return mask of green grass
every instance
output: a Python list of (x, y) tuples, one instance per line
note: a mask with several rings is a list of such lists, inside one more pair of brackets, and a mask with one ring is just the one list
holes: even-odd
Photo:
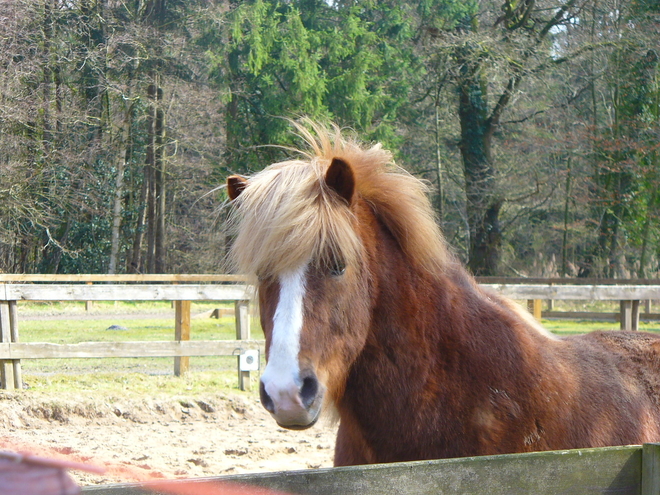
[[(173, 376), (173, 358), (36, 359), (21, 361), (24, 382), (30, 389), (58, 394), (72, 391), (89, 392), (96, 394), (133, 394), (197, 392), (204, 390), (237, 390), (237, 358), (233, 356), (194, 357), (190, 357), (190, 372), (180, 378)], [(94, 302), (89, 311), (85, 310), (85, 303), (18, 303), (20, 341), (25, 342), (76, 343), (89, 342), (174, 340), (174, 313), (170, 303), (132, 302)], [(235, 340), (235, 325), (233, 315), (220, 318), (195, 317), (216, 308), (231, 308), (232, 304), (204, 303), (192, 303), (191, 340)], [(253, 339), (264, 339), (257, 319), (254, 315), (251, 319), (251, 334)], [(125, 329), (110, 329), (114, 325)]]
[[(165, 301), (95, 301), (90, 303), (89, 307), (83, 302), (66, 301), (62, 302), (52, 302), (18, 301), (18, 308), (19, 314), (31, 316), (38, 315), (48, 316), (94, 314), (132, 314), (165, 312), (172, 311), (172, 303)], [(192, 302), (192, 314), (221, 307), (228, 308), (232, 307), (231, 303), (208, 302)]]
[[(220, 393), (239, 392), (237, 384), (237, 371), (192, 371), (181, 377), (176, 377), (171, 374), (167, 375), (153, 375), (136, 372), (126, 372), (106, 371), (95, 373), (69, 374), (33, 375), (25, 373), (24, 380), (30, 388), (25, 393), (38, 393), (51, 394), (57, 397), (74, 394), (79, 395), (90, 395), (97, 399), (111, 397), (134, 398), (144, 397), (188, 395), (197, 396), (211, 393), (215, 394)], [(256, 385), (257, 375), (252, 378), (252, 390), (246, 393), (255, 394), (257, 389)]]
[[(118, 318), (63, 320), (21, 320), (19, 316), (20, 340), (26, 342), (42, 342), (65, 343), (120, 341), (143, 341), (172, 340), (174, 336), (174, 317), (147, 319)], [(192, 319), (191, 324), (191, 340), (223, 340), (235, 338), (234, 318), (228, 316), (218, 319)], [(112, 329), (113, 325), (122, 329)]]
[[(556, 334), (565, 336), (582, 334), (597, 330), (608, 331), (619, 330), (621, 325), (617, 322), (601, 321), (573, 320), (544, 320), (540, 323), (547, 329)], [(660, 333), (660, 322), (655, 321), (651, 322), (640, 322), (639, 327), (640, 331)]]

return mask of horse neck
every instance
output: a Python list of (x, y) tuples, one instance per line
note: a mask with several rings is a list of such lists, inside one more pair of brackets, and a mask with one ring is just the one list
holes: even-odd
[[(342, 424), (340, 442), (359, 447), (363, 453), (358, 462), (388, 462), (396, 460), (477, 454), (469, 416), (488, 404), (492, 396), (504, 410), (517, 404), (526, 404), (538, 382), (538, 375), (548, 376), (548, 365), (541, 349), (541, 340), (546, 338), (496, 295), (484, 292), (458, 262), (452, 262), (441, 274), (432, 274), (423, 268), (407, 262), (392, 236), (384, 230), (373, 244), (370, 259), (375, 260), (370, 266), (372, 303), (371, 322), (364, 348), (352, 366), (343, 397), (337, 404)], [(341, 448), (337, 460), (345, 463), (344, 454)], [(409, 432), (417, 432), (413, 440)]]
[[(460, 375), (469, 369), (500, 376), (520, 376), (522, 381), (527, 370), (523, 364), (538, 355), (539, 345), (547, 338), (534, 328), (514, 309), (496, 295), (484, 292), (460, 264), (452, 260), (442, 274), (431, 274), (422, 267), (409, 263), (391, 235), (386, 230), (377, 241), (378, 251), (371, 269), (374, 275), (375, 285), (371, 325), (362, 359), (355, 363), (357, 367), (363, 366), (363, 371), (377, 367), (384, 375), (405, 374), (419, 383), (433, 374), (454, 372), (458, 375), (451, 379), (459, 382), (467, 378)], [(415, 386), (407, 386), (403, 392), (415, 393)], [(484, 369), (485, 363), (494, 369)]]

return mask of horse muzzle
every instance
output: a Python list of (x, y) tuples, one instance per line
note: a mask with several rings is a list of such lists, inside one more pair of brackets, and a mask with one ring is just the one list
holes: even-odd
[(296, 379), (282, 383), (271, 381), (264, 382), (263, 376), (260, 385), (260, 396), (261, 402), (265, 409), (269, 411), (280, 427), (295, 430), (306, 429), (314, 425), (319, 418), (322, 407), (325, 388), (313, 373), (308, 373), (302, 378)]

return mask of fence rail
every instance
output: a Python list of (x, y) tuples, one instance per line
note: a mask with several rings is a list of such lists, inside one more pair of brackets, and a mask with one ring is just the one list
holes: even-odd
[(241, 284), (222, 285), (216, 284), (144, 284), (137, 285), (111, 284), (80, 285), (76, 284), (0, 284), (0, 300), (9, 301), (154, 301), (224, 301), (249, 300), (249, 289), (247, 285)]
[(594, 278), (555, 278), (550, 277), (546, 278), (538, 277), (507, 277), (485, 276), (479, 276), (475, 279), (481, 284), (497, 284), (520, 285), (616, 285), (620, 286), (639, 285), (658, 285), (660, 280), (656, 279), (616, 279)]
[(527, 284), (523, 285), (513, 284), (481, 284), (492, 289), (507, 297), (515, 299), (541, 299), (564, 300), (655, 300), (660, 299), (660, 285), (635, 285), (623, 286), (601, 285), (573, 285)]
[(241, 354), (248, 350), (258, 350), (263, 353), (263, 340), (230, 340), (228, 341), (159, 341), (137, 342), (85, 342), (73, 344), (35, 343), (0, 343), (0, 356), (4, 359), (10, 360), (31, 359), (76, 358), (178, 357), (201, 356), (229, 356)]
[[(541, 300), (580, 300), (619, 301), (620, 305), (619, 319), (622, 330), (638, 330), (640, 317), (640, 301), (660, 300), (660, 285), (643, 284), (625, 285), (602, 284), (592, 285), (557, 285), (553, 282), (530, 284), (505, 283), (501, 280), (497, 283), (483, 283), (483, 278), (481, 285), (512, 299), (527, 299), (530, 312), (539, 320), (542, 318)], [(552, 280), (566, 280), (564, 279), (548, 279)], [(494, 280), (485, 279), (490, 282)]]
[(88, 495), (162, 495), (175, 492), (176, 484), (186, 483), (189, 494), (195, 486), (200, 493), (223, 482), (232, 482), (232, 492), (240, 490), (247, 495), (261, 493), (254, 487), (265, 488), (298, 495), (329, 495), (352, 494), (377, 495), (429, 495), (433, 494), (456, 495), (468, 493), (474, 495), (542, 495), (569, 494), (591, 495), (602, 494), (637, 495), (657, 495), (660, 491), (660, 444), (646, 444), (642, 446), (615, 447), (489, 456), (312, 470), (240, 475), (192, 480), (171, 481), (170, 489), (150, 490), (143, 485), (133, 484), (84, 487), (82, 493)]
[(205, 282), (246, 282), (250, 279), (244, 275), (224, 274), (111, 274), (0, 274), (0, 283), (11, 282), (24, 282), (33, 283), (45, 282), (96, 283), (139, 282), (137, 283), (158, 282), (181, 283), (194, 282), (198, 283)]

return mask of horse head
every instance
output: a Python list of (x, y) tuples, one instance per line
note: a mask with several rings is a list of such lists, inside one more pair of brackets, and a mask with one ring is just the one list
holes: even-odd
[[(356, 250), (349, 247), (347, 252), (332, 241), (309, 251), (309, 256), (300, 256), (297, 262), (278, 270), (264, 270), (264, 274), (258, 274), (258, 291), (261, 323), (266, 337), (267, 365), (261, 377), (260, 394), (262, 404), (272, 415), (280, 426), (292, 429), (304, 429), (313, 425), (321, 413), (326, 395), (331, 399), (339, 397), (351, 363), (358, 355), (364, 343), (368, 326), (369, 308), (364, 296), (368, 290), (366, 262), (358, 257), (363, 245), (361, 239)], [(344, 211), (342, 216), (350, 223), (356, 224), (355, 177), (351, 166), (343, 159), (334, 157), (319, 182), (317, 191), (328, 196), (328, 207)], [(228, 194), (233, 202), (250, 187), (250, 182), (236, 175), (228, 178)], [(281, 242), (305, 242), (301, 233), (289, 229)]]
[[(248, 179), (232, 175), (227, 182), (228, 194), (234, 206), (232, 223), (236, 234), (231, 253), (237, 270), (256, 275), (261, 321), (266, 340), (267, 365), (261, 377), (260, 394), (262, 403), (281, 426), (293, 429), (308, 428), (316, 422), (325, 404), (337, 403), (341, 400), (352, 365), (363, 350), (368, 336), (384, 263), (379, 230), (387, 230), (398, 250), (424, 253), (426, 257), (438, 252), (436, 240), (439, 234), (431, 214), (421, 225), (411, 226), (424, 210), (424, 185), (399, 169), (393, 170), (391, 155), (378, 145), (368, 148), (344, 140), (337, 129), (334, 137), (316, 127), (318, 141), (299, 127), (315, 152), (304, 159), (273, 164)], [(431, 242), (424, 238), (432, 229)]]

